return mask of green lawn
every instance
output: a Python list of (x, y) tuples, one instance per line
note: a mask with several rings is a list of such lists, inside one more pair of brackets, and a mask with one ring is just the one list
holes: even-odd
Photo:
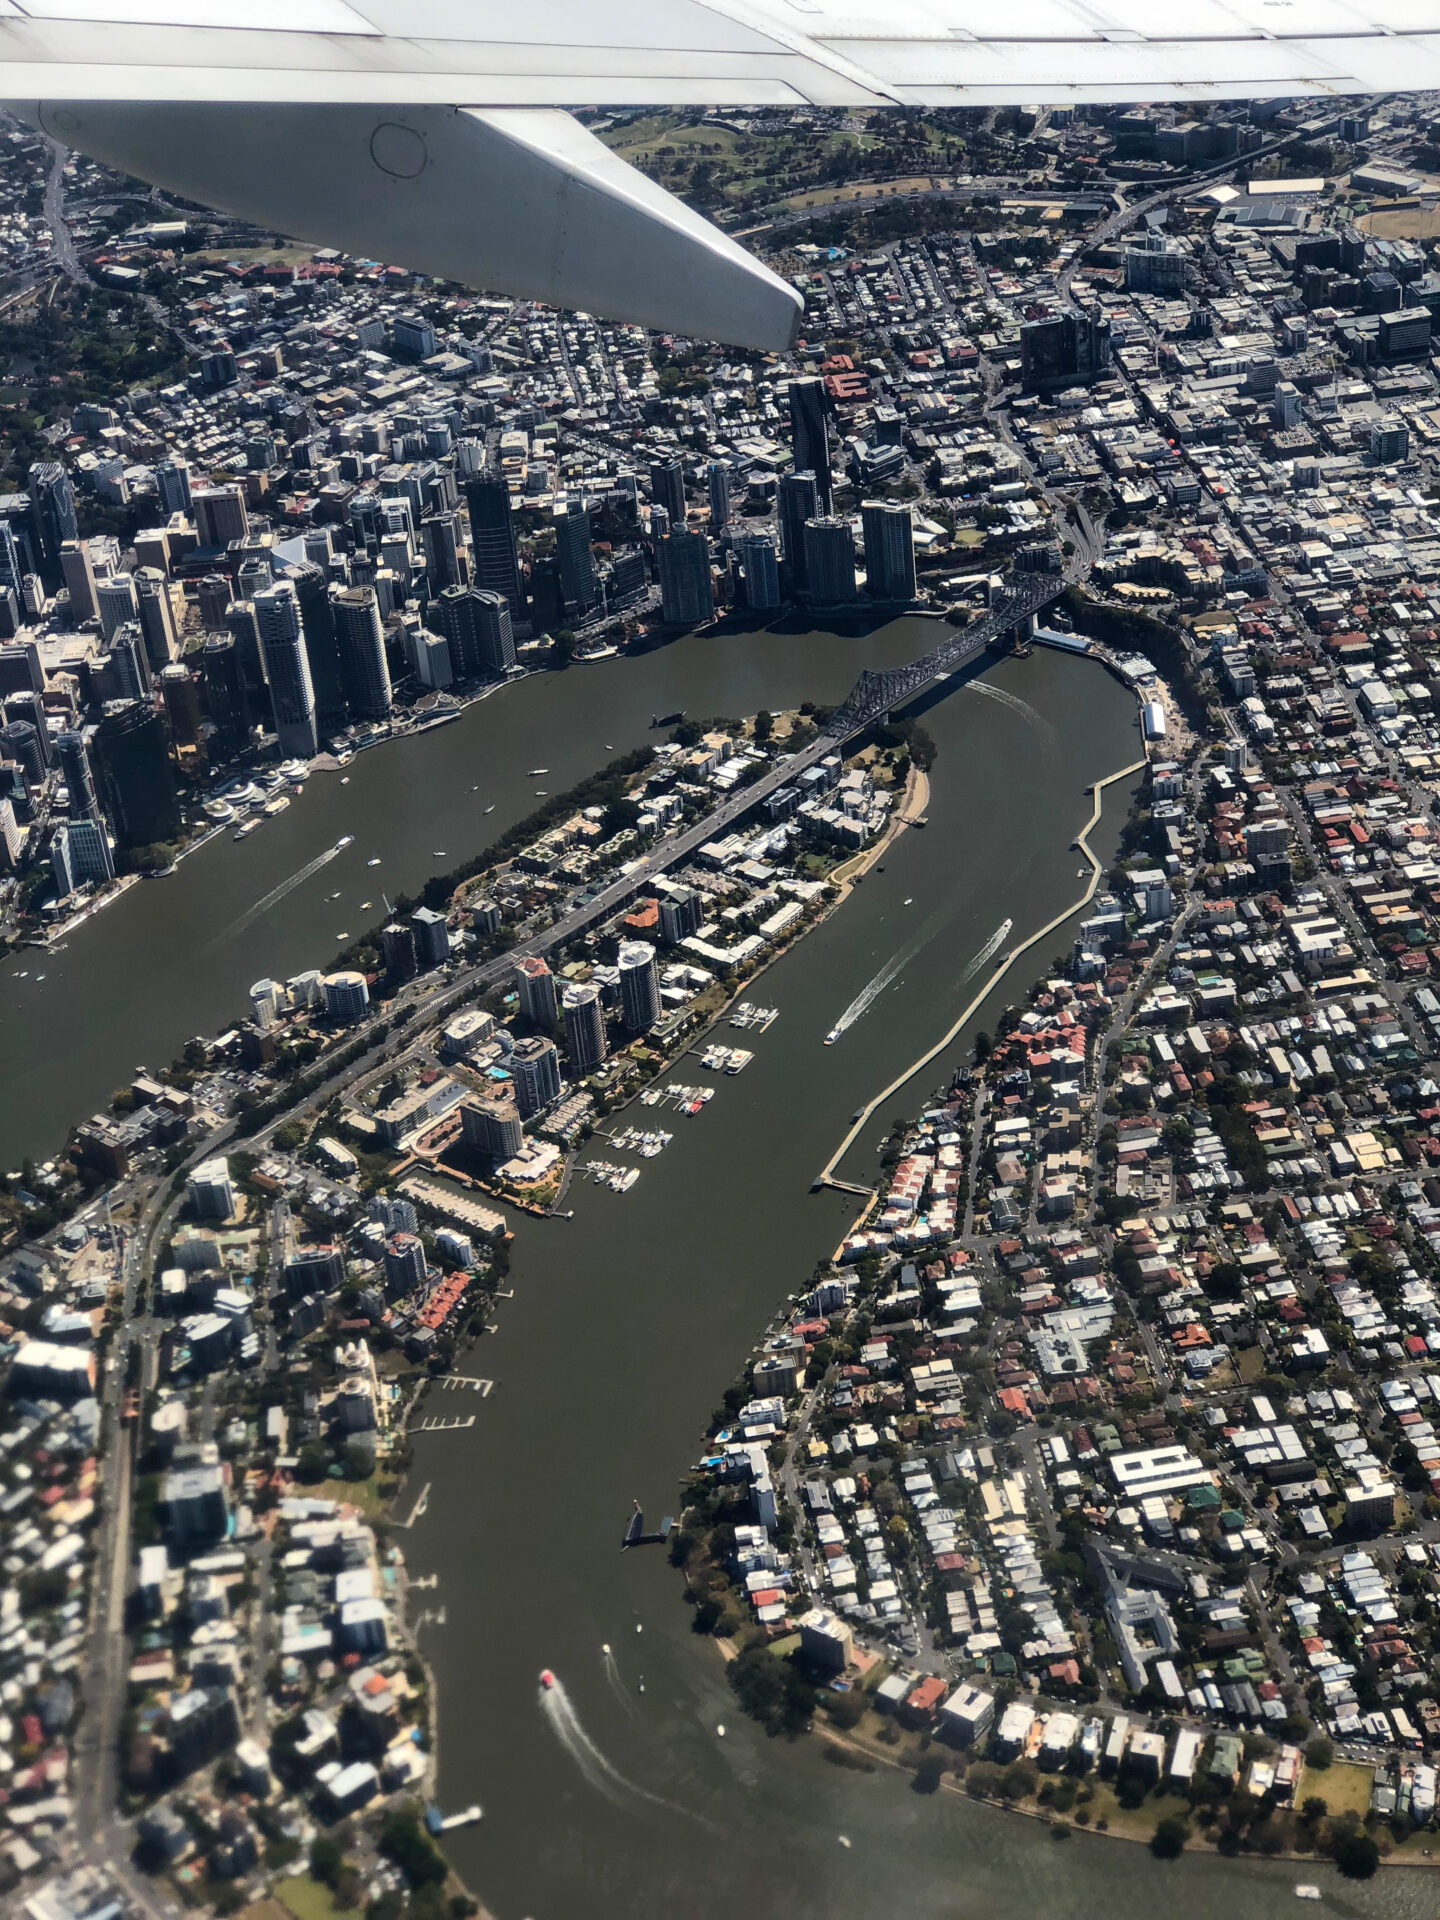
[(274, 1889), (278, 1898), (297, 1920), (338, 1920), (339, 1916), (357, 1912), (352, 1908), (340, 1908), (335, 1905), (329, 1888), (316, 1881), (308, 1873), (281, 1880)]
[(1331, 1815), (1353, 1810), (1363, 1817), (1368, 1813), (1373, 1782), (1373, 1771), (1369, 1767), (1341, 1762), (1323, 1770), (1303, 1766), (1295, 1794), (1295, 1806), (1302, 1807), (1308, 1797), (1319, 1796), (1325, 1800)]

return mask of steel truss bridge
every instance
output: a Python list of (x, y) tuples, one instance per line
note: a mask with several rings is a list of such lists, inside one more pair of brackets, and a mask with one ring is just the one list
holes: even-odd
[[(865, 670), (842, 705), (831, 715), (823, 731), (833, 740), (843, 741), (922, 692), (929, 684), (973, 659), (997, 637), (1062, 596), (1073, 580), (1070, 571), (1037, 573), (1020, 577), (1027, 583), (1004, 594), (981, 619), (958, 631), (933, 651), (904, 666), (878, 672)], [(1079, 578), (1084, 569), (1077, 569), (1073, 577)]]

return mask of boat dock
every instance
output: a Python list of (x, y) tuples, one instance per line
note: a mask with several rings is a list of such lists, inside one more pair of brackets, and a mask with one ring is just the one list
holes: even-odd
[(467, 1430), (475, 1425), (477, 1416), (472, 1414), (468, 1416), (457, 1416), (450, 1418), (431, 1417), (421, 1422), (415, 1430), (420, 1433), (445, 1432)]
[(639, 1178), (639, 1169), (625, 1167), (619, 1164), (601, 1160), (585, 1162), (578, 1170), (591, 1177), (595, 1184), (607, 1186), (614, 1192), (621, 1193), (629, 1190)]
[(766, 1008), (742, 1001), (733, 1008), (728, 1022), (732, 1028), (765, 1032), (778, 1016), (778, 1008)]
[(658, 1530), (646, 1531), (643, 1512), (637, 1504), (633, 1510), (622, 1537), (622, 1550), (633, 1546), (663, 1544), (668, 1540), (677, 1523), (671, 1514), (664, 1517)]

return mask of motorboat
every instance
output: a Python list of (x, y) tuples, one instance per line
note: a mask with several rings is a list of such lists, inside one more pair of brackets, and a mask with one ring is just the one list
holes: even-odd
[(487, 816), (495, 811), (495, 805), (493, 804), (484, 809), (484, 814)]
[(841, 1036), (841, 1029), (837, 1027), (831, 1029), (827, 1035), (823, 1044), (828, 1045), (834, 1044)]
[(533, 769), (527, 770), (529, 777), (537, 777), (546, 774), (551, 770), (547, 767), (538, 767)]
[(337, 852), (346, 848), (353, 843), (354, 836), (346, 834), (340, 837), (336, 844), (335, 849)]
[(555, 1676), (549, 1668), (541, 1670), (539, 1677), (541, 1687), (547, 1691), (552, 1690), (555, 1684)]
[(367, 861), (367, 867), (374, 868), (381, 864), (381, 859), (377, 856)]

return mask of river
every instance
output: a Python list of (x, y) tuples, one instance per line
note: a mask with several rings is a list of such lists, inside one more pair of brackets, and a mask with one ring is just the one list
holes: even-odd
[[(72, 932), (61, 951), (22, 950), (0, 966), (0, 1169), (60, 1146), (69, 1128), (105, 1103), (140, 1067), (168, 1065), (190, 1036), (213, 1034), (249, 1015), (248, 989), (255, 980), (327, 967), (342, 945), (383, 917), (385, 897), (417, 893), (429, 874), (450, 869), (538, 808), (537, 789), (561, 792), (615, 755), (664, 737), (650, 730), (651, 714), (733, 715), (843, 697), (864, 665), (897, 665), (934, 645), (935, 625), (911, 618), (864, 637), (809, 633), (691, 636), (648, 653), (531, 677), (467, 708), (459, 720), (426, 736), (383, 744), (362, 754), (341, 774), (316, 774), (288, 808), (239, 845), (225, 832), (185, 858), (170, 878), (137, 884)], [(353, 844), (258, 914), (255, 909), (347, 834)]]
[[(924, 718), (939, 744), (926, 832), (906, 832), (840, 911), (751, 986), (747, 996), (781, 1010), (742, 1077), (723, 1078), (700, 1117), (665, 1122), (676, 1139), (625, 1197), (575, 1183), (573, 1221), (519, 1222), (512, 1264), (514, 1294), (466, 1367), (498, 1382), (470, 1430), (419, 1437), (405, 1506), (428, 1484), (429, 1506), (403, 1541), (412, 1572), (439, 1577), (422, 1603), (445, 1614), (420, 1634), (437, 1679), (443, 1804), (482, 1803), (484, 1823), (450, 1836), (455, 1861), (499, 1920), (732, 1920), (845, 1920), (1034, 1912), (1049, 1920), (1134, 1920), (1179, 1897), (1197, 1920), (1269, 1920), (1295, 1878), (1293, 1868), (1195, 1857), (1164, 1866), (1142, 1849), (1079, 1834), (1060, 1849), (1045, 1827), (952, 1796), (916, 1797), (900, 1777), (859, 1775), (824, 1764), (817, 1742), (772, 1742), (738, 1712), (715, 1648), (690, 1633), (679, 1580), (658, 1548), (617, 1550), (633, 1497), (654, 1521), (675, 1505), (676, 1484), (698, 1452), (704, 1423), (784, 1296), (837, 1244), (855, 1203), (807, 1190), (854, 1108), (949, 1026), (969, 962), (1007, 916), (1020, 939), (1080, 893), (1083, 865), (1069, 843), (1089, 812), (1083, 787), (1138, 757), (1134, 701), (1095, 664), (1039, 652), (989, 669), (981, 687), (951, 685)], [(1417, 1915), (1434, 1904), (1419, 1876), (1395, 1872), (1360, 1890), (1311, 1867), (1336, 1912)], [(890, 985), (832, 1048), (821, 1043), (838, 1016), (898, 953), (910, 956)], [(995, 998), (1014, 999), (1070, 937), (1063, 930), (1017, 969)], [(1093, 841), (1101, 859), (1112, 853), (1129, 795), (1118, 786)], [(893, 1114), (879, 1113), (846, 1170), (863, 1174)], [(908, 1112), (944, 1073), (939, 1062), (892, 1104)], [(539, 1668), (555, 1670), (559, 1692), (540, 1692)]]
[[(484, 1804), (485, 1821), (449, 1839), (456, 1863), (500, 1920), (819, 1920), (1037, 1913), (1045, 1920), (1135, 1920), (1180, 1897), (1196, 1920), (1272, 1920), (1294, 1870), (1200, 1857), (1164, 1867), (1143, 1850), (1078, 1834), (1061, 1850), (1043, 1827), (946, 1794), (919, 1799), (900, 1778), (851, 1774), (823, 1763), (817, 1742), (771, 1742), (737, 1711), (714, 1646), (689, 1634), (678, 1578), (657, 1548), (618, 1551), (633, 1496), (658, 1520), (699, 1447), (705, 1421), (781, 1300), (839, 1241), (854, 1203), (807, 1189), (857, 1106), (942, 1033), (963, 1001), (966, 968), (1007, 916), (1021, 939), (1080, 893), (1082, 861), (1069, 844), (1089, 812), (1084, 786), (1138, 757), (1134, 700), (1095, 664), (1040, 650), (943, 689), (924, 719), (939, 744), (927, 830), (906, 832), (833, 917), (756, 982), (750, 996), (781, 1009), (743, 1076), (716, 1078), (717, 1094), (698, 1118), (666, 1121), (676, 1139), (624, 1197), (575, 1183), (572, 1221), (517, 1222), (513, 1293), (467, 1366), (498, 1381), (469, 1430), (419, 1437), (405, 1507), (429, 1484), (429, 1508), (403, 1540), (412, 1572), (439, 1577), (419, 1603), (445, 1612), (420, 1638), (437, 1676), (443, 1805)], [(63, 955), (19, 955), (0, 969), (0, 1165), (58, 1140), (134, 1071), (246, 1012), (250, 981), (325, 963), (341, 938), (372, 924), (384, 889), (414, 892), (436, 864), (454, 865), (532, 809), (537, 785), (557, 791), (649, 737), (650, 713), (733, 714), (841, 697), (862, 665), (898, 663), (929, 645), (933, 627), (907, 620), (869, 637), (764, 634), (700, 639), (511, 687), (429, 738), (381, 747), (326, 777), (241, 846), (223, 837), (75, 930)], [(1311, 1867), (1334, 1911), (1410, 1918), (1433, 1906), (1428, 1875), (1395, 1872), (1355, 1889)], [(890, 1121), (944, 1076), (939, 1062), (876, 1118), (844, 1171), (862, 1175)], [(823, 1047), (825, 1031), (898, 954), (905, 964), (835, 1046)], [(261, 914), (254, 908), (346, 832), (355, 844)], [(1013, 1000), (1070, 935), (1063, 929), (1019, 967), (995, 997)], [(1117, 786), (1092, 844), (1110, 854), (1129, 794)], [(543, 1702), (535, 1676), (554, 1668), (564, 1691)]]

